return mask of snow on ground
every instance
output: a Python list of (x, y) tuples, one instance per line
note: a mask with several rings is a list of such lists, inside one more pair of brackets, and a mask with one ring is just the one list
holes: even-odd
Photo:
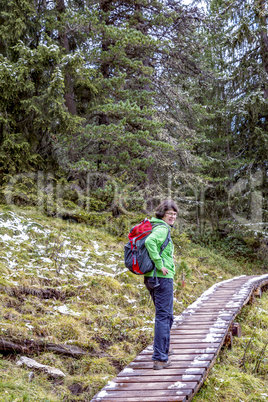
[[(6, 279), (11, 281), (14, 284), (19, 272), (44, 278), (48, 272), (51, 278), (52, 272), (57, 276), (71, 273), (76, 279), (81, 280), (85, 276), (101, 275), (114, 277), (128, 269), (122, 268), (123, 264), (122, 257), (117, 253), (113, 253), (109, 251), (101, 249), (101, 245), (95, 240), (91, 240), (92, 246), (87, 249), (83, 249), (81, 245), (75, 243), (72, 239), (62, 232), (59, 234), (55, 230), (46, 228), (30, 219), (24, 214), (19, 215), (11, 211), (0, 213), (0, 265), (4, 266), (7, 270)], [(105, 258), (107, 263), (96, 262), (96, 256)]]
[(82, 314), (78, 312), (74, 312), (73, 310), (69, 309), (69, 307), (64, 304), (65, 305), (59, 306), (54, 306), (54, 310), (56, 310), (62, 314), (67, 315), (72, 315), (79, 316)]

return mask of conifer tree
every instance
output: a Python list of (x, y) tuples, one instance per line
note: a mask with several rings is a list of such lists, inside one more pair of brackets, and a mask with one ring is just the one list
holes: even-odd
[(21, 2), (4, 0), (0, 6), (0, 16), (2, 23), (0, 29), (0, 46), (1, 50), (0, 59), (0, 90), (1, 94), (0, 103), (0, 121), (1, 129), (0, 148), (1, 170), (2, 174), (9, 174), (45, 167), (44, 163), (52, 160), (57, 161), (57, 153), (62, 152), (62, 148), (58, 146), (60, 137), (67, 132), (73, 132), (77, 129), (78, 119), (69, 113), (65, 103), (66, 93), (66, 84), (68, 68), (74, 70), (83, 67), (83, 61), (78, 52), (71, 58), (63, 50), (54, 36), (59, 34), (55, 17), (56, 8), (48, 8), (45, 2), (26, 0)]
[[(116, 177), (124, 182), (144, 187), (148, 185), (148, 194), (156, 189), (151, 186), (156, 183), (160, 189), (167, 187), (167, 174), (181, 171), (191, 164), (191, 152), (195, 138), (191, 118), (194, 114), (188, 106), (196, 99), (187, 95), (187, 80), (192, 81), (200, 72), (195, 59), (197, 39), (195, 30), (198, 12), (186, 12), (179, 2), (156, 0), (145, 1), (123, 0), (70, 0), (66, 2), (55, 0), (47, 2), (35, 0), (25, 0), (21, 2), (2, 0), (0, 7), (1, 25), (0, 29), (1, 87), (0, 111), (1, 127), (0, 152), (2, 175), (35, 169), (62, 167), (70, 179), (77, 178), (81, 179), (82, 173), (95, 173), (103, 180), (97, 180), (97, 186), (105, 184), (109, 177)], [(13, 147), (18, 147), (16, 159)], [(25, 153), (21, 159), (22, 146)], [(10, 156), (8, 165), (6, 155)]]
[[(192, 147), (185, 139), (188, 125), (179, 133), (168, 124), (168, 106), (163, 94), (167, 94), (174, 82), (172, 72), (178, 77), (178, 67), (185, 80), (193, 74), (197, 75), (200, 71), (194, 66), (193, 45), (188, 51), (184, 36), (187, 29), (189, 44), (191, 40), (196, 43), (195, 39), (189, 39), (190, 35), (195, 35), (195, 23), (198, 13), (182, 12), (184, 8), (172, 2), (154, 1), (145, 2), (141, 1), (101, 1), (96, 3), (94, 11), (97, 11), (98, 21), (94, 26), (95, 34), (91, 44), (91, 52), (87, 53), (88, 63), (96, 69), (96, 93), (92, 93), (90, 99), (84, 103), (84, 116), (88, 124), (81, 136), (80, 147), (83, 158), (78, 160), (76, 166), (100, 173), (118, 174), (123, 173), (126, 180), (143, 185), (161, 182), (177, 159), (178, 153), (182, 159), (187, 160), (180, 146), (172, 138), (177, 136), (183, 144), (185, 153)], [(186, 107), (175, 117), (180, 121), (186, 116)], [(195, 73), (186, 65), (191, 62)]]
[[(206, 139), (199, 147), (199, 151), (205, 158), (204, 174), (209, 178), (211, 186), (206, 195), (210, 202), (209, 208), (215, 219), (215, 226), (219, 227), (219, 221), (236, 216), (240, 216), (249, 221), (254, 214), (252, 210), (252, 199), (256, 191), (262, 192), (263, 203), (267, 194), (267, 169), (268, 137), (267, 114), (268, 110), (267, 91), (267, 13), (265, 2), (247, 0), (243, 1), (237, 0), (212, 0), (207, 2), (210, 16), (210, 30), (207, 35), (212, 50), (206, 54), (215, 73), (213, 84), (207, 92), (203, 103), (207, 105), (207, 110), (214, 114), (205, 122), (206, 132)], [(254, 178), (259, 176), (258, 184)]]

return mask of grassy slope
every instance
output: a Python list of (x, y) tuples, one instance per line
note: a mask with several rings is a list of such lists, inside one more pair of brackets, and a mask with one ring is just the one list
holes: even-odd
[[(33, 356), (38, 362), (61, 369), (67, 376), (62, 380), (51, 380), (44, 375), (35, 373), (33, 378), (29, 377), (29, 369), (16, 366), (17, 356), (4, 356), (0, 361), (0, 401), (90, 401), (94, 394), (110, 380), (142, 350), (153, 340), (153, 306), (142, 283), (142, 278), (125, 271), (123, 260), (123, 240), (109, 235), (106, 231), (57, 219), (48, 218), (33, 209), (12, 209), (2, 206), (0, 210), (0, 313), (1, 321), (0, 330), (2, 339), (44, 341), (78, 346), (87, 352), (85, 356), (78, 358), (67, 357), (50, 352), (44, 352)], [(261, 358), (258, 373), (253, 373), (258, 355), (268, 338), (267, 297), (264, 296), (254, 307), (245, 309), (239, 318), (243, 321), (243, 337), (235, 341), (234, 351), (223, 351), (206, 384), (195, 398), (195, 402), (212, 401), (255, 401), (264, 399), (267, 392), (267, 358)], [(179, 313), (214, 283), (240, 274), (263, 273), (243, 263), (225, 258), (218, 253), (191, 244), (186, 237), (175, 232), (173, 237), (176, 247), (177, 264), (183, 259), (192, 270), (184, 288), (180, 284), (181, 274), (177, 274), (175, 282), (175, 315)], [(238, 366), (252, 332), (252, 322), (258, 326), (246, 355), (245, 367)], [(50, 288), (51, 298), (42, 298), (43, 290)], [(239, 391), (234, 394), (234, 384)]]

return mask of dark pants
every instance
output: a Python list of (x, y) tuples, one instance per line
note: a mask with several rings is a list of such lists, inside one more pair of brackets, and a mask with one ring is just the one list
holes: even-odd
[(156, 288), (152, 290), (148, 282), (149, 277), (144, 277), (144, 282), (146, 286), (149, 291), (155, 306), (155, 321), (154, 344), (154, 352), (151, 360), (156, 360), (166, 362), (168, 359), (168, 355), (170, 343), (170, 331), (173, 321), (173, 279), (169, 278), (158, 278), (160, 286), (156, 287)]

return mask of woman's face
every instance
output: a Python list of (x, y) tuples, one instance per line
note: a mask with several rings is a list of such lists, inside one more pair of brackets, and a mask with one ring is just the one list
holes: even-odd
[(169, 209), (171, 210), (166, 211), (164, 217), (162, 218), (168, 225), (172, 226), (174, 223), (176, 219), (177, 215), (177, 214), (173, 209)]

